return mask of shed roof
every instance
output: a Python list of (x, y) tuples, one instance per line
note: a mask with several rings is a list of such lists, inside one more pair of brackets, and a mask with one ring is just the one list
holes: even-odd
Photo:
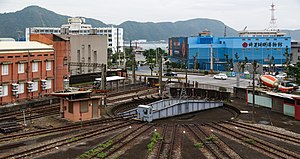
[(4, 42), (0, 42), (0, 52), (6, 52), (23, 51), (54, 51), (53, 46), (52, 46), (37, 42), (18, 42), (6, 41)]
[(86, 91), (79, 91), (65, 92), (56, 93), (52, 93), (52, 95), (57, 96), (66, 96), (78, 94), (85, 94), (93, 92), (89, 90)]
[[(116, 76), (112, 76), (110, 77), (106, 77), (106, 81), (108, 82), (113, 81), (123, 80), (126, 78), (124, 77)], [(101, 81), (101, 78), (95, 78), (96, 81)]]

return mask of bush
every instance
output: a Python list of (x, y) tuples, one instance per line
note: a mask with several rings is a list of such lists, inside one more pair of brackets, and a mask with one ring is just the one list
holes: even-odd
[(208, 71), (204, 71), (204, 74), (207, 75), (210, 73)]
[(195, 147), (199, 149), (199, 148), (203, 148), (203, 143), (199, 142), (201, 143), (198, 143), (194, 144)]

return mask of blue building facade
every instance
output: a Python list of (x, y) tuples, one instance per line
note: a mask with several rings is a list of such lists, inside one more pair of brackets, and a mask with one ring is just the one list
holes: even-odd
[[(285, 36), (265, 36), (233, 37), (223, 37), (203, 36), (199, 35), (201, 36), (189, 37), (187, 39), (187, 43), (188, 51), (187, 49), (188, 66), (189, 70), (194, 68), (195, 60), (197, 60), (198, 64), (198, 68), (202, 70), (210, 70), (211, 52), (213, 52), (213, 56), (214, 70), (224, 71), (226, 63), (227, 65), (225, 54), (228, 54), (228, 59), (232, 59), (235, 64), (237, 61), (235, 55), (236, 53), (239, 57), (239, 61), (245, 61), (245, 57), (247, 57), (249, 62), (258, 61), (258, 63), (267, 66), (270, 58), (274, 57), (274, 62), (276, 66), (280, 66), (284, 65), (286, 61), (286, 56), (284, 56), (287, 48), (289, 54), (291, 54), (291, 37)], [(172, 55), (170, 51), (174, 52), (174, 47), (170, 46), (170, 41), (175, 41), (171, 37), (169, 40), (169, 53), (171, 60), (176, 61), (176, 57)], [(170, 50), (170, 47), (173, 48), (173, 50)]]

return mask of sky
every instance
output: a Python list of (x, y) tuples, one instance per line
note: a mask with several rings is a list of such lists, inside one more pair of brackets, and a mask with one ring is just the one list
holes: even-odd
[(97, 19), (107, 24), (115, 24), (117, 25), (128, 20), (142, 22), (169, 22), (182, 21), (195, 18), (206, 18), (219, 20), (223, 22), (227, 25), (237, 30), (243, 30), (247, 25), (247, 30), (261, 30), (269, 27), (271, 16), (270, 6), (273, 2), (275, 5), (275, 17), (277, 20), (277, 27), (280, 29), (300, 29), (300, 0), (97, 0), (99, 1), (93, 0), (0, 0), (0, 13), (15, 12), (31, 5), (37, 5), (62, 15), (75, 16), (79, 16)]

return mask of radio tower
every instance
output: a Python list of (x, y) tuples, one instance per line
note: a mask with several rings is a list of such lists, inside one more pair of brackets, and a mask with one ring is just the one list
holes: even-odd
[(273, 30), (277, 30), (277, 26), (276, 21), (277, 19), (275, 17), (275, 6), (272, 2), (271, 9), (270, 8), (271, 12), (271, 18), (268, 30), (275, 31)]

